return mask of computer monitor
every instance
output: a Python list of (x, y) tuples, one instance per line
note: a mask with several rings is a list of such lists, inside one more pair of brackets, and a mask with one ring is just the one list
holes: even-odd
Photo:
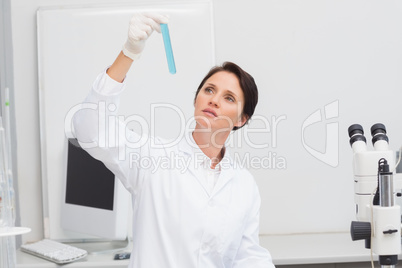
[(68, 153), (66, 166), (65, 188), (61, 211), (61, 224), (64, 229), (99, 238), (104, 238), (112, 240), (124, 240), (127, 238), (128, 226), (129, 193), (122, 184), (106, 166), (101, 161), (97, 160), (91, 156), (81, 147), (76, 139), (70, 137), (67, 148)]

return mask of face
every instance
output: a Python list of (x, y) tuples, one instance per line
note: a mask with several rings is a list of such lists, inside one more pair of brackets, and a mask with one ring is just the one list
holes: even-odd
[(197, 96), (195, 102), (195, 110), (194, 114), (197, 124), (196, 128), (209, 129), (213, 131), (219, 130), (224, 131), (231, 131), (235, 126), (240, 127), (246, 122), (247, 117), (242, 115), (244, 104), (244, 95), (239, 83), (238, 78), (232, 73), (224, 71), (220, 71), (211, 76), (204, 84)]

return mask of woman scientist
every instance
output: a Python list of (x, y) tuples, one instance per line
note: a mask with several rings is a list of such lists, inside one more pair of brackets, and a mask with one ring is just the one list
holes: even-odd
[[(97, 124), (116, 115), (116, 109), (105, 108), (106, 114), (90, 109), (82, 109), (74, 117), (75, 135), (81, 144), (98, 144), (86, 150), (94, 157), (100, 160), (117, 176), (132, 195), (133, 205), (133, 247), (129, 267), (142, 268), (273, 268), (272, 260), (268, 251), (259, 245), (259, 218), (260, 198), (257, 186), (251, 174), (236, 165), (225, 146), (225, 142), (232, 131), (243, 126), (253, 114), (258, 97), (257, 88), (252, 77), (235, 64), (229, 62), (211, 69), (198, 88), (194, 101), (196, 128), (176, 145), (165, 146), (162, 139), (151, 137), (141, 137), (137, 134), (127, 130), (129, 138), (119, 136), (115, 146), (99, 146), (99, 135), (105, 137), (109, 132)], [(124, 79), (132, 63), (139, 58), (147, 39), (155, 30), (160, 33), (160, 23), (168, 23), (168, 18), (158, 14), (137, 14), (130, 21), (128, 39), (114, 63), (95, 80), (91, 91), (84, 103), (98, 104), (102, 103), (109, 107), (117, 107), (120, 95), (125, 85)], [(138, 163), (133, 163), (130, 154), (136, 154), (139, 158), (179, 159), (187, 165), (185, 170), (173, 167), (168, 168), (160, 166), (157, 170), (144, 168)], [(126, 140), (146, 140), (142, 146), (127, 146)], [(125, 158), (118, 154), (125, 151)]]

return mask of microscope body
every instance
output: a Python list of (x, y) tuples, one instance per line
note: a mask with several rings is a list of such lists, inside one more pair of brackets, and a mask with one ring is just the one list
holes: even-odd
[(372, 127), (373, 143), (374, 150), (370, 151), (367, 148), (366, 140), (363, 134), (363, 128), (359, 125), (352, 125), (349, 129), (350, 143), (354, 153), (353, 158), (354, 186), (357, 222), (352, 222), (351, 231), (352, 240), (366, 239), (366, 248), (372, 248), (373, 252), (379, 255), (379, 261), (381, 265), (396, 265), (398, 256), (401, 252), (401, 214), (400, 207), (395, 204), (395, 191), (393, 175), (395, 164), (394, 152), (388, 148), (388, 138), (386, 134), (385, 126), (381, 124), (377, 124)]

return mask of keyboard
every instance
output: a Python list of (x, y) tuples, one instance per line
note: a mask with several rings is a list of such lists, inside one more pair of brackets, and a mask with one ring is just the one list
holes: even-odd
[(25, 252), (58, 264), (64, 264), (78, 260), (87, 256), (87, 251), (73, 246), (67, 245), (62, 243), (47, 239), (42, 240), (34, 243), (26, 244), (21, 246), (21, 251)]

